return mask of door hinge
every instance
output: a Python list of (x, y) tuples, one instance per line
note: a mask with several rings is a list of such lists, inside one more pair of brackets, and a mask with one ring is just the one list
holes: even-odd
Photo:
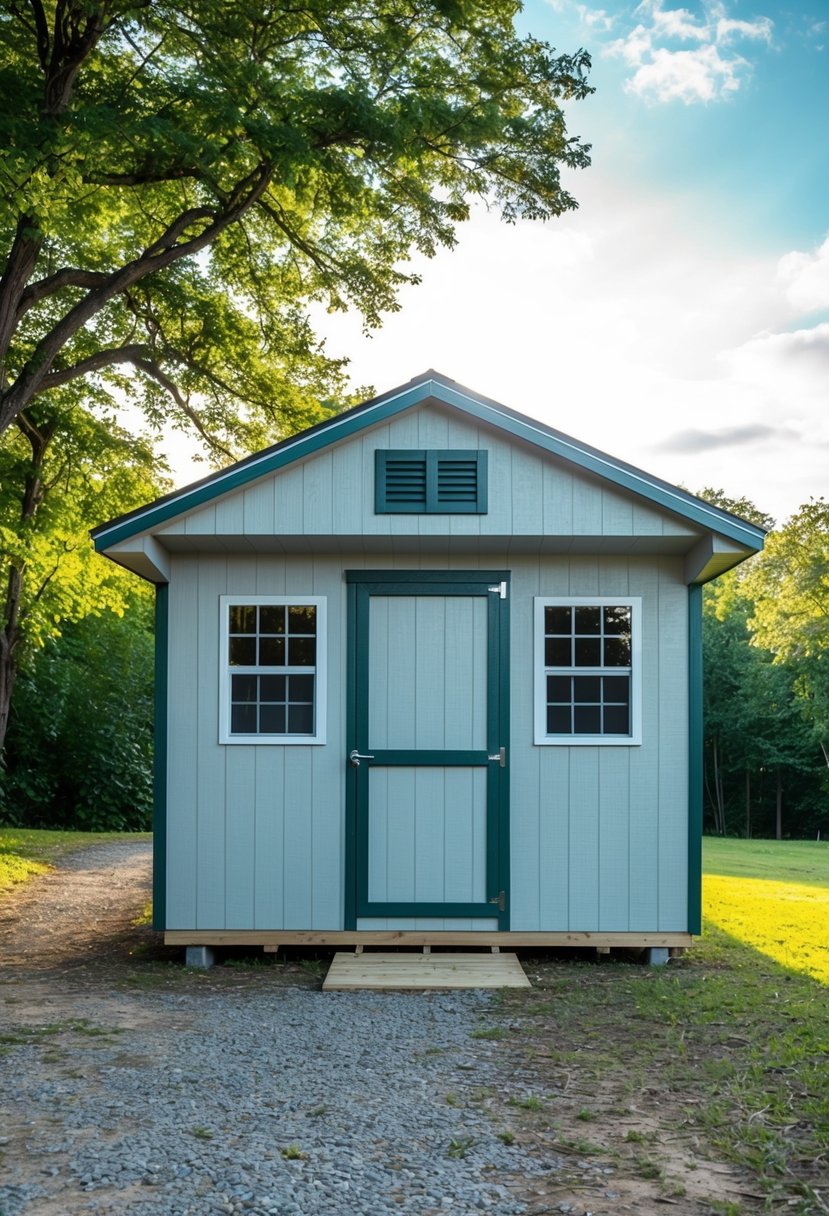
[(488, 904), (497, 905), (499, 911), (503, 913), (505, 910), (506, 899), (504, 890), (500, 890), (498, 895), (488, 900)]
[(507, 597), (507, 582), (502, 580), (499, 584), (487, 587), (488, 592), (499, 594), (500, 598), (504, 601)]
[(494, 754), (488, 754), (486, 758), (490, 761), (498, 761), (501, 768), (505, 768), (506, 764), (506, 751), (505, 747), (500, 747), (498, 752)]

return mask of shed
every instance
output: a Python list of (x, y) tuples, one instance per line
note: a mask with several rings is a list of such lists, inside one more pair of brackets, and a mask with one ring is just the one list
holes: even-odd
[(430, 370), (414, 380), (93, 531), (96, 549), (157, 586), (154, 917), (168, 942), (191, 946), (373, 943), (678, 947), (700, 931), (701, 811), (701, 586), (763, 547), (762, 529)]

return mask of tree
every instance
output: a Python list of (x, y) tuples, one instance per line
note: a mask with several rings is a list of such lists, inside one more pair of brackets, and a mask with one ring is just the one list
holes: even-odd
[(300, 6), (251, 0), (7, 0), (0, 22), (0, 265), (0, 434), (36, 401), (87, 376), (133, 397), (154, 423), (166, 415), (199, 434), (213, 452), (227, 457), (256, 447), (312, 419), (319, 400), (342, 386), (342, 367), (315, 342), (303, 310), (309, 300), (360, 308), (370, 326), (394, 305), (399, 285), (417, 279), (404, 265), (412, 250), (428, 255), (452, 243), (475, 198), (496, 205), (506, 219), (548, 218), (576, 205), (560, 181), (560, 169), (586, 166), (589, 149), (567, 134), (561, 102), (587, 96), (588, 54), (556, 55), (548, 45), (514, 32), (518, 0), (382, 0), (310, 0)]
[(7, 738), (6, 769), (0, 791), (0, 822), (37, 827), (124, 831), (150, 828), (152, 797), (153, 603), (149, 587), (136, 581), (124, 619), (107, 610), (64, 625), (61, 636), (50, 638), (41, 650), (31, 656), (20, 676)]
[(758, 643), (774, 651), (777, 662), (789, 665), (794, 671), (805, 717), (809, 721), (813, 736), (829, 769), (829, 503), (820, 498), (810, 500), (778, 531), (770, 537), (761, 559), (755, 565), (747, 585), (754, 599), (754, 613), (751, 626)]
[(5, 740), (12, 695), (18, 672), (45, 641), (60, 634), (62, 623), (109, 609), (121, 614), (132, 597), (132, 577), (94, 553), (88, 537), (89, 519), (105, 519), (155, 497), (165, 485), (151, 446), (118, 428), (111, 418), (98, 419), (76, 401), (82, 386), (75, 384), (36, 403), (18, 416), (17, 427), (0, 447), (0, 707), (0, 754)]

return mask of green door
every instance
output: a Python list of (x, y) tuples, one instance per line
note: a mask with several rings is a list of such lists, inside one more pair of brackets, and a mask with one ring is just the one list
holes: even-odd
[(495, 919), (500, 930), (508, 928), (508, 573), (501, 571), (349, 571), (348, 721), (346, 755), (347, 785), (346, 928), (365, 918)]

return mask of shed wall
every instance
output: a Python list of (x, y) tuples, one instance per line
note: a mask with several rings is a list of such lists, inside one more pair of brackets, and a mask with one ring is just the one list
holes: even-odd
[[(167, 923), (169, 929), (341, 929), (344, 900), (346, 597), (343, 568), (474, 568), (474, 557), (447, 559), (431, 553), (419, 559), (258, 555), (174, 555), (171, 559), (169, 642)], [(511, 571), (511, 929), (529, 931), (680, 931), (687, 928), (688, 732), (687, 594), (680, 558), (512, 557), (505, 555), (485, 562)], [(532, 600), (534, 595), (640, 595), (643, 599), (643, 742), (641, 746), (533, 746)], [(218, 743), (219, 595), (284, 594), (328, 597), (328, 741), (327, 745), (222, 746)], [(421, 430), (409, 442), (398, 431), (418, 419), (405, 418), (385, 429), (393, 446), (428, 442)], [(472, 446), (453, 423), (432, 445)], [(512, 527), (527, 468), (523, 465), (510, 496)], [(349, 446), (352, 459), (361, 446), (355, 442), (321, 458), (336, 461)], [(329, 531), (346, 512), (337, 510), (326, 516)], [(356, 467), (349, 474), (359, 486), (361, 475)]]

